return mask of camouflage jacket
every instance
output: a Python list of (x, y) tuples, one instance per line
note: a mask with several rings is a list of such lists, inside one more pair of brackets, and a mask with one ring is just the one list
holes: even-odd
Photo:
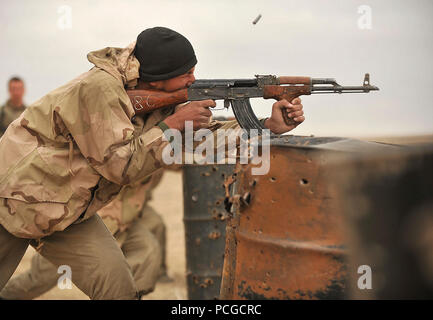
[(140, 215), (143, 209), (151, 198), (152, 191), (160, 182), (163, 174), (163, 170), (158, 170), (150, 177), (134, 185), (130, 185), (124, 186), (116, 198), (107, 205), (98, 211), (98, 213), (101, 217), (109, 230), (113, 235), (117, 232), (122, 232), (128, 229)]
[(17, 107), (12, 106), (12, 105), (9, 99), (4, 105), (0, 107), (0, 137), (3, 135), (10, 123), (20, 116), (23, 111), (25, 110), (26, 106), (24, 105)]
[(26, 238), (40, 238), (64, 229), (72, 223), (77, 223), (92, 216), (115, 197), (124, 185), (136, 183), (143, 180), (162, 166), (162, 151), (168, 142), (163, 140), (163, 132), (157, 124), (174, 111), (168, 108), (151, 113), (146, 120), (134, 115), (134, 111), (125, 90), (125, 86), (133, 86), (137, 83), (139, 62), (133, 55), (135, 42), (125, 48), (107, 48), (89, 53), (88, 60), (95, 65), (91, 70), (49, 93), (31, 105), (10, 125), (6, 133), (0, 140), (0, 224), (16, 236)]

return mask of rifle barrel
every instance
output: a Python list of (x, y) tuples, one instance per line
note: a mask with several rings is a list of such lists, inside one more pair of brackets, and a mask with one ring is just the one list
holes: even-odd
[(312, 94), (317, 93), (315, 94), (322, 93), (359, 93), (366, 92), (375, 91), (379, 90), (379, 88), (375, 86), (367, 85), (363, 86), (312, 86), (311, 91)]
[(312, 77), (311, 82), (312, 85), (317, 84), (337, 84), (336, 80), (333, 78), (313, 78)]

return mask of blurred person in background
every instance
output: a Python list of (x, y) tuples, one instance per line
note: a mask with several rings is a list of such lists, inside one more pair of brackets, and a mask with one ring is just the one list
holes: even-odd
[(3, 135), (10, 123), (20, 116), (26, 107), (24, 104), (23, 99), (25, 92), (25, 88), (24, 81), (20, 78), (15, 76), (11, 78), (8, 82), (8, 86), (9, 98), (0, 108), (0, 137)]

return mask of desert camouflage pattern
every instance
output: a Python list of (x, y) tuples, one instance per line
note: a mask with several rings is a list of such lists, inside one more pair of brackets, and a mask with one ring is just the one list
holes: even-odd
[(123, 49), (110, 47), (89, 53), (88, 60), (95, 65), (91, 70), (49, 93), (28, 107), (10, 126), (0, 141), (0, 224), (9, 232), (18, 237), (38, 239), (64, 229), (73, 223), (77, 223), (89, 218), (113, 199), (121, 190), (123, 185), (134, 184), (141, 181), (162, 167), (162, 151), (168, 143), (162, 139), (164, 132), (156, 125), (173, 111), (168, 108), (153, 112), (146, 120), (134, 115), (134, 111), (124, 87), (137, 84), (139, 62), (133, 55), (134, 43)]
[(18, 107), (15, 107), (12, 105), (10, 100), (8, 100), (4, 105), (0, 107), (0, 137), (2, 136), (11, 122), (18, 118), (25, 109), (26, 108), (25, 104)]
[(133, 222), (140, 216), (144, 207), (151, 198), (152, 191), (159, 183), (163, 175), (163, 169), (157, 171), (151, 176), (140, 182), (133, 185), (128, 185), (123, 187), (117, 197), (106, 206), (99, 210), (98, 213), (100, 215), (108, 229), (113, 235), (119, 232), (120, 233), (128, 229)]
[[(128, 210), (128, 206), (135, 206), (139, 202), (144, 203), (143, 193), (148, 192), (151, 174), (165, 167), (162, 157), (163, 151), (169, 144), (158, 124), (175, 111), (175, 107), (160, 109), (144, 116), (136, 115), (124, 87), (135, 87), (139, 77), (139, 63), (133, 54), (134, 42), (124, 49), (108, 47), (88, 54), (88, 60), (96, 66), (73, 80), (49, 93), (28, 107), (10, 126), (0, 141), (0, 224), (10, 233), (17, 237), (33, 239), (39, 239), (89, 218), (99, 211), (107, 224), (107, 217), (116, 222), (117, 226), (113, 225), (112, 231), (125, 229), (139, 209)], [(241, 129), (236, 121), (211, 121), (207, 128), (213, 132), (218, 129)], [(100, 210), (110, 203), (120, 193), (119, 199), (128, 199), (123, 209), (117, 210), (123, 205), (118, 202), (107, 208), (106, 215)]]

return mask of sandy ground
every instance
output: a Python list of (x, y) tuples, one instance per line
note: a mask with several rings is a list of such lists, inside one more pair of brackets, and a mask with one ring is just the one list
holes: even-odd
[[(164, 175), (162, 180), (155, 190), (150, 205), (158, 211), (162, 216), (166, 224), (167, 230), (167, 257), (168, 273), (175, 281), (168, 283), (158, 283), (154, 292), (149, 294), (144, 297), (146, 299), (187, 299), (185, 272), (186, 268), (183, 216), (182, 174), (181, 171), (167, 171)], [(89, 298), (74, 285), (72, 289), (66, 289), (62, 290), (56, 287), (39, 297), (38, 299), (49, 299), (53, 300), (62, 299), (68, 300), (73, 299), (87, 299)], [(24, 271), (29, 268), (31, 258), (36, 251), (30, 246), (15, 273), (16, 274)]]
[[(187, 299), (185, 272), (186, 268), (185, 253), (185, 246), (183, 216), (182, 175), (180, 171), (175, 172), (169, 171), (165, 173), (161, 182), (155, 190), (153, 199), (150, 203), (162, 216), (165, 221), (167, 228), (167, 255), (168, 273), (175, 281), (168, 283), (158, 283), (154, 292), (146, 296), (145, 299)], [(433, 135), (426, 136), (398, 137), (374, 137), (360, 138), (363, 140), (400, 144), (413, 144), (429, 142), (433, 142)], [(88, 299), (88, 297), (77, 288), (67, 289), (62, 290), (56, 287), (38, 298), (40, 299)], [(35, 251), (30, 247), (27, 251), (16, 272), (17, 274), (29, 268), (31, 258)]]

